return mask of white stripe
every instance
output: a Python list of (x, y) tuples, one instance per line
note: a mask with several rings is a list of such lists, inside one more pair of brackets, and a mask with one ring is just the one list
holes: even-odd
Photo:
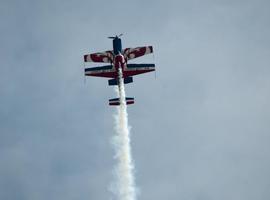
[(141, 67), (137, 68), (127, 68), (126, 71), (136, 71), (147, 70), (151, 70), (156, 68), (154, 67)]
[(102, 73), (115, 72), (115, 71), (110, 69), (108, 70), (100, 70), (90, 71), (86, 71), (85, 74), (97, 74)]

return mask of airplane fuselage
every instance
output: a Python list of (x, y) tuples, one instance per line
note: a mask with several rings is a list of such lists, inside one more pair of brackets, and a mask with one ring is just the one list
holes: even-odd
[(122, 69), (123, 77), (125, 77), (126, 73), (126, 62), (124, 56), (121, 54), (119, 54), (114, 57), (114, 61), (113, 65), (118, 73), (120, 67)]
[(117, 37), (113, 39), (113, 51), (114, 55), (113, 62), (113, 67), (114, 67), (116, 72), (118, 72), (120, 67), (122, 68), (122, 73), (124, 78), (127, 75), (126, 70), (127, 62), (122, 54), (122, 46), (121, 39)]

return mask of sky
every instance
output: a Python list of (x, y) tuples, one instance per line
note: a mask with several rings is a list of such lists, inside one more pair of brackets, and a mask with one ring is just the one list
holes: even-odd
[[(60, 200), (114, 199), (108, 188), (113, 180), (114, 151), (110, 141), (114, 134), (114, 122), (115, 108), (107, 106), (109, 99), (115, 97), (113, 87), (109, 87), (106, 79), (88, 77), (84, 81), (83, 60), (84, 54), (112, 49), (112, 42), (106, 37), (122, 33), (122, 44), (124, 48), (146, 45), (152, 45), (154, 49), (154, 56), (150, 55), (132, 62), (137, 63), (144, 62), (156, 64), (157, 72), (134, 77), (134, 83), (126, 85), (127, 96), (135, 97), (135, 104), (128, 107), (132, 138), (132, 152), (136, 169), (136, 181), (139, 193), (138, 200), (210, 200), (215, 199), (250, 200), (257, 199), (266, 200), (270, 198), (270, 68), (270, 2), (266, 0), (215, 0), (141, 1), (117, 0), (113, 1), (71, 0), (22, 1), (16, 0), (0, 0), (0, 58), (1, 62), (0, 71), (0, 199), (13, 200)], [(89, 66), (100, 65), (96, 63)]]

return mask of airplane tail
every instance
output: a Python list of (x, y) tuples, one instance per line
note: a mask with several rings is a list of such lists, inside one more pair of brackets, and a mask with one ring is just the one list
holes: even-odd
[[(115, 98), (113, 99), (109, 99), (109, 105), (112, 106), (116, 106), (120, 105), (120, 98)], [(130, 97), (126, 97), (125, 100), (127, 105), (132, 104), (134, 104), (134, 98)]]

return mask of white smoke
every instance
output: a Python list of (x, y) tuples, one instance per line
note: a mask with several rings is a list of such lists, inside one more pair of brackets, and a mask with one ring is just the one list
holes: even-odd
[(121, 68), (119, 68), (119, 78), (120, 76), (119, 83), (120, 81), (119, 87), (116, 88), (116, 91), (120, 99), (120, 106), (117, 107), (117, 113), (115, 117), (115, 126), (116, 134), (113, 138), (113, 143), (116, 152), (115, 157), (117, 161), (117, 166), (116, 164), (114, 174), (116, 179), (112, 186), (112, 190), (116, 196), (117, 200), (136, 200), (136, 191), (134, 174), (133, 169), (134, 171), (134, 165), (132, 159), (130, 141), (130, 129), (128, 125), (128, 121), (127, 106), (125, 100), (125, 92)]

